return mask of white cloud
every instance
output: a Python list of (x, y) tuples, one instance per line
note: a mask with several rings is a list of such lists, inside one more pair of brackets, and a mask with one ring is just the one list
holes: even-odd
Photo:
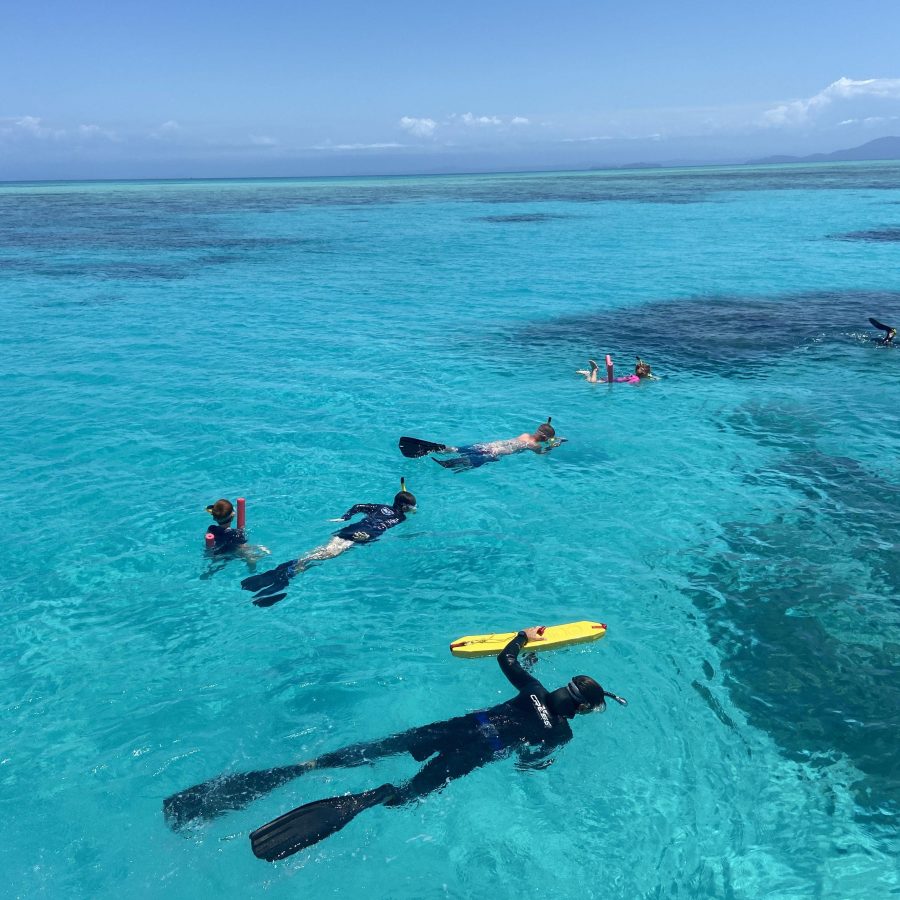
[[(856, 80), (842, 77), (812, 97), (783, 103), (763, 113), (763, 123), (772, 126), (802, 125), (810, 121), (836, 101), (864, 98), (900, 99), (900, 78), (887, 79), (883, 78)], [(852, 120), (844, 120), (847, 124)]]
[(430, 118), (420, 118), (405, 116), (399, 120), (400, 127), (417, 137), (432, 137), (437, 127), (437, 122)]
[(526, 125), (531, 124), (528, 118), (518, 116), (514, 116), (511, 120), (510, 124), (515, 126)]
[(32, 116), (0, 118), (0, 134), (11, 137), (28, 137), (40, 139), (62, 139), (66, 134), (65, 129), (54, 129), (44, 125), (41, 118)]
[(94, 124), (83, 124), (78, 126), (77, 135), (84, 139), (91, 139), (102, 138), (111, 141), (118, 141), (119, 139), (116, 133), (112, 130), (103, 128)]
[(260, 147), (275, 147), (279, 142), (273, 137), (261, 135), (250, 135), (249, 140), (252, 145)]
[(474, 116), (470, 111), (459, 116), (459, 120), (466, 126), (498, 126), (503, 124), (501, 119), (497, 116)]
[(353, 143), (335, 144), (328, 141), (314, 146), (310, 149), (318, 150), (341, 151), (369, 151), (374, 150), (397, 149), (406, 146), (400, 143), (392, 142), (362, 143)]
[(589, 143), (613, 140), (615, 139), (610, 136), (591, 136), (587, 137), (567, 138), (560, 139), (562, 143)]
[(150, 132), (150, 137), (157, 139), (168, 138), (172, 137), (181, 131), (181, 127), (177, 121), (173, 120), (168, 120)]

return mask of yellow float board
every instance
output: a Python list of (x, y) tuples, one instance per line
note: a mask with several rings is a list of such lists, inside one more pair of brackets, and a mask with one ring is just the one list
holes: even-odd
[[(528, 641), (522, 649), (530, 651), (540, 651), (560, 648), (576, 644), (593, 641), (603, 637), (606, 632), (606, 624), (587, 621), (580, 621), (561, 625), (548, 626), (543, 635), (544, 641)], [(509, 632), (462, 637), (457, 639), (450, 644), (451, 653), (456, 657), (472, 658), (498, 655), (515, 636), (517, 632)]]

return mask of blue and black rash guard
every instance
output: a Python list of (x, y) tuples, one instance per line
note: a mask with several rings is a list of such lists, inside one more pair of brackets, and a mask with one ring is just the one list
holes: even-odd
[(359, 514), (364, 514), (364, 518), (357, 524), (346, 526), (333, 533), (338, 537), (358, 543), (364, 543), (378, 538), (387, 530), (405, 521), (406, 515), (402, 512), (389, 505), (367, 504), (356, 504), (341, 517), (345, 521)]
[(507, 678), (518, 690), (517, 696), (493, 707), (450, 719), (429, 724), (377, 741), (353, 745), (320, 757), (316, 765), (346, 767), (368, 764), (379, 758), (400, 753), (408, 753), (418, 761), (428, 760), (426, 766), (399, 792), (398, 803), (440, 788), (446, 780), (462, 776), (493, 760), (505, 757), (516, 751), (523, 763), (534, 764), (544, 759), (573, 736), (567, 718), (553, 712), (549, 703), (550, 694), (540, 682), (523, 669), (517, 658), (528, 638), (520, 631), (499, 656), (500, 666)]
[(238, 547), (247, 543), (247, 538), (244, 529), (238, 529), (216, 524), (214, 524), (208, 527), (207, 532), (215, 536), (215, 543), (212, 550), (215, 554), (231, 552)]
[(552, 711), (549, 702), (550, 692), (535, 678), (523, 669), (518, 660), (518, 655), (527, 641), (525, 633), (520, 631), (499, 655), (498, 660), (501, 669), (512, 685), (518, 689), (518, 695), (502, 704), (473, 715), (485, 717), (488, 723), (496, 729), (498, 736), (504, 746), (527, 744), (547, 754), (572, 738), (572, 732), (567, 718)]

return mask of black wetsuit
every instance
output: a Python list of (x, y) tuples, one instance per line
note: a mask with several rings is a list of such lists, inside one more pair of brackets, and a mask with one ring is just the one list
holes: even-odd
[(207, 529), (207, 533), (212, 534), (215, 538), (215, 543), (211, 550), (214, 554), (220, 554), (232, 552), (242, 545), (247, 544), (247, 538), (244, 529), (240, 528), (232, 528), (229, 526), (214, 524)]
[(403, 803), (442, 787), (448, 779), (460, 777), (489, 762), (517, 751), (522, 761), (531, 764), (542, 761), (573, 736), (568, 719), (554, 712), (549, 705), (549, 693), (539, 681), (523, 669), (517, 658), (528, 638), (520, 631), (498, 657), (502, 671), (519, 693), (514, 698), (493, 707), (451, 719), (423, 726), (377, 741), (350, 746), (318, 758), (315, 767), (351, 767), (366, 764), (382, 757), (407, 752), (418, 761), (429, 761), (412, 779), (396, 789), (396, 794), (387, 805)]
[(448, 780), (462, 776), (487, 763), (517, 752), (521, 761), (528, 765), (548, 765), (547, 756), (572, 738), (568, 719), (552, 710), (549, 693), (540, 682), (523, 669), (517, 658), (527, 639), (524, 632), (519, 632), (498, 657), (501, 669), (518, 692), (515, 697), (492, 707), (447, 720), (418, 727), (380, 740), (352, 745), (323, 755), (312, 761), (255, 772), (220, 777), (167, 798), (164, 804), (165, 815), (172, 827), (178, 828), (198, 818), (211, 819), (230, 809), (242, 809), (255, 799), (312, 770), (333, 767), (354, 767), (373, 763), (383, 757), (408, 753), (417, 761), (426, 763), (413, 778), (399, 786), (385, 785), (379, 788), (378, 802), (388, 805), (399, 805), (442, 788)]
[(346, 521), (358, 514), (365, 514), (364, 518), (357, 524), (346, 526), (333, 533), (338, 537), (358, 543), (365, 543), (378, 538), (387, 530), (405, 521), (406, 517), (404, 513), (389, 505), (367, 504), (356, 504), (340, 518)]

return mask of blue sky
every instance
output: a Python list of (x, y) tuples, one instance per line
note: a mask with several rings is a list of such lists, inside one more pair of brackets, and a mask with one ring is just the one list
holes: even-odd
[(808, 153), (848, 147), (900, 131), (900, 4), (893, 0), (842, 2), (795, 0), (757, 4), (718, 2), (503, 2), (272, 2), (117, 2), (5, 4), (0, 42), (0, 180), (43, 178), (258, 176), (496, 170), (614, 165), (632, 162), (735, 161), (775, 153)]

